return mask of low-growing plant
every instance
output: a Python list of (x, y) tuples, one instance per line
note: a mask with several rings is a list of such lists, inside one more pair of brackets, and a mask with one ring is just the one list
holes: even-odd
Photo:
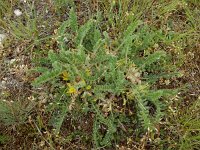
[(172, 139), (174, 140), (173, 142), (177, 144), (173, 147), (180, 150), (194, 149), (198, 149), (200, 146), (200, 124), (199, 119), (200, 111), (199, 113), (200, 103), (200, 98), (199, 98), (189, 106), (185, 106), (187, 107), (178, 114), (172, 119), (175, 119), (177, 123), (174, 127), (179, 129), (172, 131), (172, 134), (176, 135), (179, 137)]
[(5, 135), (0, 134), (0, 144), (6, 144), (4, 143), (8, 142), (9, 138)]
[(170, 63), (170, 56), (164, 51), (159, 48), (159, 44), (166, 40), (168, 36), (163, 34), (161, 30), (153, 30), (139, 20), (134, 21), (116, 38), (109, 37), (108, 33), (99, 28), (99, 22), (93, 19), (89, 20), (83, 25), (79, 26), (74, 9), (71, 9), (69, 19), (62, 23), (56, 34), (57, 35), (58, 51), (50, 50), (48, 54), (48, 64), (44, 65), (50, 67), (37, 67), (36, 71), (42, 73), (33, 83), (33, 86), (40, 86), (48, 82), (55, 93), (61, 93), (54, 101), (60, 104), (52, 109), (53, 113), (50, 123), (55, 129), (57, 135), (60, 131), (63, 123), (67, 115), (77, 112), (85, 114), (90, 113), (94, 114), (93, 123), (93, 131), (92, 135), (94, 147), (98, 148), (112, 145), (119, 130), (121, 125), (126, 123), (127, 120), (119, 116), (130, 116), (128, 120), (138, 126), (142, 126), (139, 132), (157, 132), (157, 126), (164, 115), (165, 106), (170, 99), (170, 96), (174, 96), (178, 91), (175, 89), (159, 89), (154, 84), (161, 79), (168, 79), (179, 75), (172, 63)]
[(28, 118), (32, 111), (35, 105), (33, 102), (16, 101), (12, 101), (12, 102), (0, 100), (0, 122), (4, 124), (5, 125), (14, 125), (25, 124), (27, 122)]
[(71, 6), (74, 5), (74, 0), (53, 0), (52, 3), (56, 10), (56, 12), (60, 13), (61, 14), (62, 14), (62, 10), (66, 10), (67, 7), (71, 5)]

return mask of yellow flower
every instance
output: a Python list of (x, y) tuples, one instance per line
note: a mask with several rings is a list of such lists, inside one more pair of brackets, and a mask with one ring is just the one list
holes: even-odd
[(67, 84), (69, 88), (67, 92), (69, 94), (73, 94), (77, 93), (77, 92), (76, 88), (69, 83)]
[(62, 73), (62, 77), (64, 81), (68, 81), (69, 79), (69, 75), (67, 71), (63, 71)]
[(88, 69), (84, 70), (86, 71), (86, 74), (88, 77), (91, 76), (91, 71)]
[(86, 83), (84, 79), (83, 79), (79, 82), (84, 86), (86, 85)]
[(106, 43), (104, 46), (105, 49), (108, 49), (108, 45)]
[(91, 86), (89, 85), (85, 88), (88, 90), (92, 89), (91, 88)]

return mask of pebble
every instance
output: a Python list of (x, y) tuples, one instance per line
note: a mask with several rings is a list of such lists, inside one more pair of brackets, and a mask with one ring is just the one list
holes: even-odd
[(17, 10), (14, 10), (14, 14), (17, 16), (21, 16), (22, 14), (22, 13), (19, 9), (15, 9)]
[(0, 34), (0, 42), (2, 42), (6, 37), (6, 35), (4, 34)]
[(0, 34), (0, 48), (3, 48), (3, 44), (2, 44), (4, 39), (6, 38), (6, 35), (4, 34)]

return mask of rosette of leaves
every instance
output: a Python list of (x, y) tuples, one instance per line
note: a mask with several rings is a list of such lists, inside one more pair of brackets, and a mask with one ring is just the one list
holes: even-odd
[[(56, 112), (51, 121), (58, 133), (67, 114), (73, 111), (91, 112), (95, 114), (93, 129), (93, 142), (96, 147), (111, 145), (117, 130), (119, 126), (117, 117), (119, 113), (126, 115), (123, 111), (118, 111), (118, 107), (126, 109), (128, 103), (136, 113), (131, 119), (139, 125), (142, 125), (142, 131), (156, 131), (156, 126), (163, 117), (164, 102), (169, 96), (175, 94), (172, 90), (155, 88), (155, 83), (161, 78), (169, 78), (178, 75), (175, 69), (169, 70), (164, 69), (166, 65), (170, 65), (169, 58), (165, 51), (157, 49), (152, 49), (146, 52), (150, 48), (162, 41), (166, 38), (161, 31), (154, 31), (150, 29), (140, 21), (133, 21), (124, 32), (120, 34), (118, 38), (113, 39), (109, 37), (109, 33), (101, 31), (98, 20), (88, 20), (84, 25), (78, 25), (76, 14), (71, 8), (69, 19), (63, 23), (57, 31), (57, 40), (59, 48), (59, 52), (49, 51), (48, 55), (48, 59), (52, 67), (42, 69), (45, 70), (33, 83), (34, 86), (39, 86), (47, 82), (54, 84), (58, 82), (62, 85), (61, 94), (64, 99), (61, 105), (62, 109)], [(101, 132), (101, 126), (105, 127), (106, 132)]]

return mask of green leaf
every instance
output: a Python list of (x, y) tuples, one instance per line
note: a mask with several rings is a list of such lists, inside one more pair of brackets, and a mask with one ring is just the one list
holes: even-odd
[(138, 20), (134, 21), (131, 23), (123, 34), (125, 36), (122, 38), (127, 38), (125, 37), (133, 34), (133, 33), (138, 27), (139, 26), (143, 23), (141, 20)]
[(54, 69), (50, 71), (43, 73), (42, 75), (35, 79), (33, 83), (31, 84), (34, 86), (38, 86), (51, 80), (55, 78), (61, 74), (62, 70), (62, 69), (58, 62), (54, 62), (53, 67), (54, 65)]
[(140, 66), (144, 67), (152, 64), (153, 63), (158, 61), (161, 57), (165, 57), (166, 56), (166, 52), (164, 51), (158, 51), (154, 52), (153, 54), (151, 54), (143, 61), (144, 63), (140, 65)]
[(61, 128), (63, 123), (68, 111), (67, 107), (68, 107), (66, 103), (63, 103), (62, 106), (58, 106), (60, 107), (59, 110), (55, 110), (54, 114), (51, 118), (49, 122), (49, 124), (53, 126), (55, 129), (55, 133), (58, 134), (59, 134)]
[(48, 58), (51, 62), (52, 63), (57, 62), (55, 61), (59, 61), (59, 58), (57, 54), (52, 51), (54, 50), (50, 50), (48, 53)]
[(77, 32), (78, 29), (77, 16), (74, 10), (74, 8), (71, 8), (70, 13), (69, 11), (69, 16), (70, 28), (71, 28), (73, 32)]
[(93, 20), (89, 20), (87, 23), (80, 27), (77, 34), (78, 34), (76, 38), (76, 42), (77, 46), (80, 45), (82, 45), (84, 37), (86, 36), (88, 32), (91, 28), (93, 24)]

